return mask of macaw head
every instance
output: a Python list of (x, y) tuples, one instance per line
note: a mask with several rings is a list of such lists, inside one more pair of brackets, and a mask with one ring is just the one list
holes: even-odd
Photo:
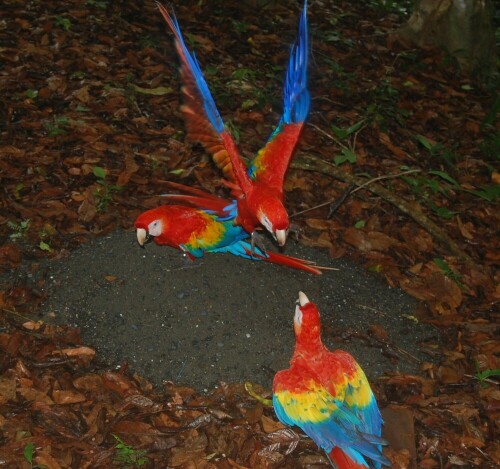
[(303, 292), (299, 292), (299, 296), (296, 305), (294, 319), (294, 330), (297, 342), (298, 343), (310, 343), (320, 341), (320, 316), (316, 305), (310, 302), (308, 298)]
[(147, 211), (143, 213), (136, 219), (135, 224), (138, 243), (142, 247), (149, 242), (163, 234), (165, 228), (166, 218), (161, 206)]
[(289, 221), (288, 214), (282, 202), (277, 197), (263, 196), (256, 201), (256, 215), (259, 222), (273, 235), (279, 246), (283, 246), (286, 242), (289, 225)]

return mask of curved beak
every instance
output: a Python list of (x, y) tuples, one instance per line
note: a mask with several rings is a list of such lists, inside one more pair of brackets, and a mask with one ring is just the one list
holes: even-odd
[(287, 230), (276, 230), (274, 233), (275, 239), (276, 237), (277, 242), (280, 247), (285, 245), (287, 237)]
[(301, 291), (299, 291), (298, 296), (299, 294), (298, 301), (299, 303), (301, 307), (302, 307), (309, 303), (310, 302), (307, 296)]
[(148, 242), (150, 237), (149, 237), (148, 233), (145, 229), (141, 228), (137, 228), (137, 232), (136, 233), (138, 242), (141, 247), (145, 247), (143, 246)]

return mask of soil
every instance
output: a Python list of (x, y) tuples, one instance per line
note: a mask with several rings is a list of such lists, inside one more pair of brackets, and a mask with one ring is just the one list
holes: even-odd
[(416, 301), (398, 289), (390, 289), (384, 280), (345, 259), (332, 260), (327, 253), (288, 241), (285, 254), (313, 260), (320, 265), (336, 267), (339, 271), (328, 271), (319, 276), (263, 262), (253, 262), (230, 255), (210, 254), (194, 263), (175, 250), (150, 244), (140, 250), (133, 232), (118, 231), (107, 237), (96, 239), (60, 260), (44, 261), (34, 273), (32, 268), (21, 269), (16, 275), (29, 277), (30, 282), (44, 277), (49, 296), (40, 311), (43, 320), (80, 326), (85, 344), (96, 347), (101, 358), (117, 368), (126, 361), (133, 371), (138, 371), (159, 386), (165, 379), (206, 391), (221, 382), (242, 382), (248, 380), (270, 387), (275, 371), (287, 367), (294, 345), (292, 323), (297, 292), (302, 290), (317, 304), (322, 316), (325, 343), (331, 348), (342, 348), (354, 354), (370, 378), (393, 372), (414, 373), (426, 355), (419, 343), (437, 342), (437, 330), (431, 326), (414, 322)]

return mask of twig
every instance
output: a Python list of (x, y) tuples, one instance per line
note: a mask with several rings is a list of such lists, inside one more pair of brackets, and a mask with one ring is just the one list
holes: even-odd
[[(353, 182), (352, 181), (350, 186), (354, 187), (357, 185), (359, 186), (354, 189), (349, 191), (346, 195), (342, 194), (340, 198), (337, 199), (340, 200), (339, 206), (343, 202), (347, 195), (352, 194), (372, 183), (380, 180), (400, 177), (401, 176), (412, 173), (420, 172), (422, 171), (418, 169), (410, 170), (395, 174), (387, 175), (376, 177), (359, 185)], [(290, 218), (294, 217), (299, 215), (331, 204), (335, 202), (337, 198), (329, 201), (301, 211), (295, 213), (290, 216)], [(334, 176), (340, 179), (340, 177)]]
[(421, 172), (421, 170), (419, 169), (414, 169), (412, 170), (408, 170), (400, 173), (376, 177), (370, 180), (353, 190), (352, 193), (354, 193), (370, 184), (379, 180), (389, 179), (394, 178), (400, 177), (408, 174)]
[(484, 378), (480, 379), (476, 376), (467, 374), (464, 374), (465, 377), (478, 380), (482, 382), (485, 382), (499, 386), (500, 384), (498, 381), (495, 381), (488, 378)]
[(27, 321), (31, 321), (33, 319), (19, 313), (15, 311), (4, 308), (0, 308), (0, 310), (8, 313), (18, 317)]
[(357, 186), (364, 186), (371, 192), (377, 195), (393, 205), (410, 217), (423, 227), (434, 237), (443, 244), (447, 246), (453, 254), (468, 263), (473, 263), (472, 258), (445, 232), (435, 223), (424, 214), (417, 206), (413, 205), (377, 183), (373, 183), (366, 187), (366, 181), (358, 177), (347, 174), (332, 164), (315, 156), (306, 154), (292, 162), (291, 167), (295, 169), (317, 172), (333, 177), (347, 183), (351, 183)]
[(308, 126), (313, 128), (336, 143), (342, 148), (343, 148), (347, 150), (350, 149), (345, 145), (333, 135), (325, 131), (316, 125), (309, 122)]
[(330, 220), (333, 215), (343, 203), (350, 194), (352, 193), (355, 186), (353, 184), (349, 184), (349, 185), (343, 192), (339, 198), (330, 206), (328, 214), (326, 218)]

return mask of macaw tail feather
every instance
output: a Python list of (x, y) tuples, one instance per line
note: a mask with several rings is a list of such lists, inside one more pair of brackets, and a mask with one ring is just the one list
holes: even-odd
[(364, 459), (363, 457), (357, 461), (348, 456), (347, 454), (338, 447), (335, 447), (327, 456), (330, 462), (335, 469), (369, 469), (370, 467)]
[(269, 262), (276, 264), (283, 265), (310, 273), (318, 275), (322, 275), (322, 270), (325, 270), (325, 268), (320, 266), (316, 266), (314, 262), (298, 258), (288, 256), (274, 252), (266, 251), (264, 255), (254, 252), (247, 248), (246, 253), (252, 258), (256, 260), (261, 260)]

